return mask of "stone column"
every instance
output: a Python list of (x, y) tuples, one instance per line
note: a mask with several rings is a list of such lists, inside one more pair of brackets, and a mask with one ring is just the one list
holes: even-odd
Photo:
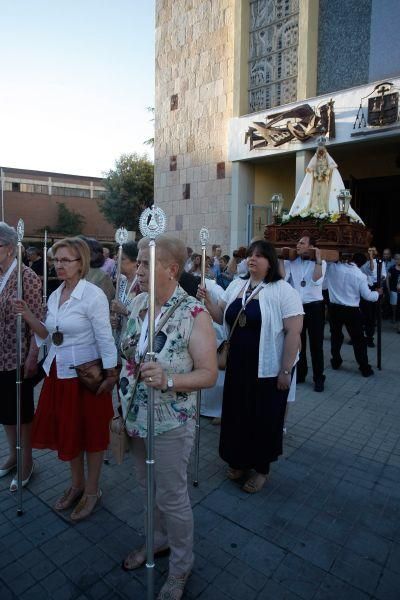
[(254, 167), (251, 163), (243, 162), (232, 162), (232, 181), (231, 204), (231, 252), (242, 245), (247, 246), (247, 208), (248, 204), (252, 204), (254, 200)]

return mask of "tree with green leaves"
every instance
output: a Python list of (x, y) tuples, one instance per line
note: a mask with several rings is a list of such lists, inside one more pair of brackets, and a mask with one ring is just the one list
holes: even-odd
[(117, 228), (124, 226), (129, 230), (138, 231), (138, 220), (142, 211), (153, 204), (154, 190), (154, 166), (145, 154), (141, 156), (136, 153), (124, 154), (115, 162), (115, 168), (107, 172), (104, 181), (106, 192), (105, 198), (99, 201), (99, 206), (106, 219)]
[(54, 233), (60, 233), (66, 235), (71, 235), (73, 236), (81, 234), (86, 221), (84, 217), (80, 214), (68, 208), (65, 203), (59, 202), (57, 204), (58, 210), (57, 223), (56, 227), (51, 229)]

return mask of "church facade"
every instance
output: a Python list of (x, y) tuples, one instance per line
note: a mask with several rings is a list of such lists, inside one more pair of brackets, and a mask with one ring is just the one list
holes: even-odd
[(269, 204), (273, 194), (282, 193), (286, 210), (290, 208), (323, 129), (328, 149), (353, 197), (352, 205), (367, 224), (374, 228), (376, 244), (400, 248), (400, 233), (396, 228), (400, 220), (400, 124), (398, 118), (400, 82), (400, 4), (395, 0), (270, 0), (156, 0), (155, 202), (167, 213), (168, 228), (195, 249), (199, 246), (198, 235), (202, 226), (210, 230), (210, 243), (219, 243), (228, 252), (261, 234), (271, 218)]

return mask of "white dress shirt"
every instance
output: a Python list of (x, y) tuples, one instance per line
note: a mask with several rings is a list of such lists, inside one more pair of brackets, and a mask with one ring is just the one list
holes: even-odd
[[(370, 264), (370, 259), (365, 264), (360, 267), (360, 269), (367, 277), (368, 285), (372, 287), (373, 285), (377, 284), (377, 262), (375, 258), (373, 261), (375, 267), (371, 271)], [(386, 278), (387, 273), (386, 266), (384, 262), (382, 262), (382, 267), (381, 278)]]
[[(261, 326), (259, 350), (258, 378), (276, 377), (280, 373), (285, 333), (283, 326), (283, 319), (290, 317), (304, 314), (302, 304), (298, 294), (284, 279), (268, 284), (259, 292), (258, 296), (261, 314)], [(226, 304), (224, 315), (224, 325), (228, 329), (225, 318), (226, 310), (230, 304), (234, 301), (249, 280), (236, 279), (226, 288), (223, 300)]]
[[(323, 300), (322, 289), (322, 285), (324, 280), (326, 269), (326, 261), (323, 260), (321, 265), (322, 275), (317, 281), (312, 280), (315, 267), (315, 261), (307, 260), (302, 260), (300, 256), (293, 261), (286, 261), (284, 262), (286, 276), (285, 278), (299, 294), (303, 304)], [(305, 287), (301, 286), (302, 281), (306, 282)]]
[(378, 292), (369, 289), (366, 275), (353, 263), (329, 263), (327, 269), (327, 279), (330, 302), (336, 304), (345, 306), (358, 307), (360, 302), (360, 296), (366, 300), (373, 302), (377, 301), (379, 296)]
[[(47, 343), (50, 347), (42, 368), (49, 374), (52, 362), (56, 358), (57, 377), (63, 379), (77, 377), (74, 367), (101, 357), (104, 369), (116, 367), (117, 361), (117, 351), (113, 337), (110, 323), (108, 299), (100, 288), (82, 278), (72, 292), (70, 298), (59, 307), (60, 297), (65, 284), (63, 284), (49, 296), (47, 307), (47, 315), (44, 324), (49, 333), (48, 339), (44, 340), (35, 335), (37, 346)], [(58, 346), (51, 342), (51, 337), (57, 326), (59, 331), (63, 333), (63, 343)]]

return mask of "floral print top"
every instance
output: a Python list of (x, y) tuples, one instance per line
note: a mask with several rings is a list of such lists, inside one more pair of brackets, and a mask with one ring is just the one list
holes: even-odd
[[(168, 376), (178, 373), (186, 373), (193, 370), (193, 363), (188, 348), (195, 317), (206, 309), (195, 299), (187, 295), (181, 287), (177, 286), (173, 294), (161, 309), (162, 315), (183, 297), (183, 300), (156, 336), (155, 343), (155, 349), (157, 360), (167, 372)], [(148, 307), (148, 293), (142, 293), (134, 299), (131, 315), (128, 320), (126, 328), (121, 338), (121, 347), (122, 368), (120, 376), (120, 393), (123, 415), (126, 416), (127, 408), (137, 378), (140, 361), (138, 346), (142, 326)], [(161, 434), (185, 423), (196, 416), (196, 392), (182, 392), (154, 390), (155, 414), (154, 423), (155, 435)], [(137, 385), (135, 396), (130, 408), (126, 423), (126, 428), (129, 435), (133, 437), (147, 437), (147, 410), (148, 388), (145, 383), (140, 381)]]

